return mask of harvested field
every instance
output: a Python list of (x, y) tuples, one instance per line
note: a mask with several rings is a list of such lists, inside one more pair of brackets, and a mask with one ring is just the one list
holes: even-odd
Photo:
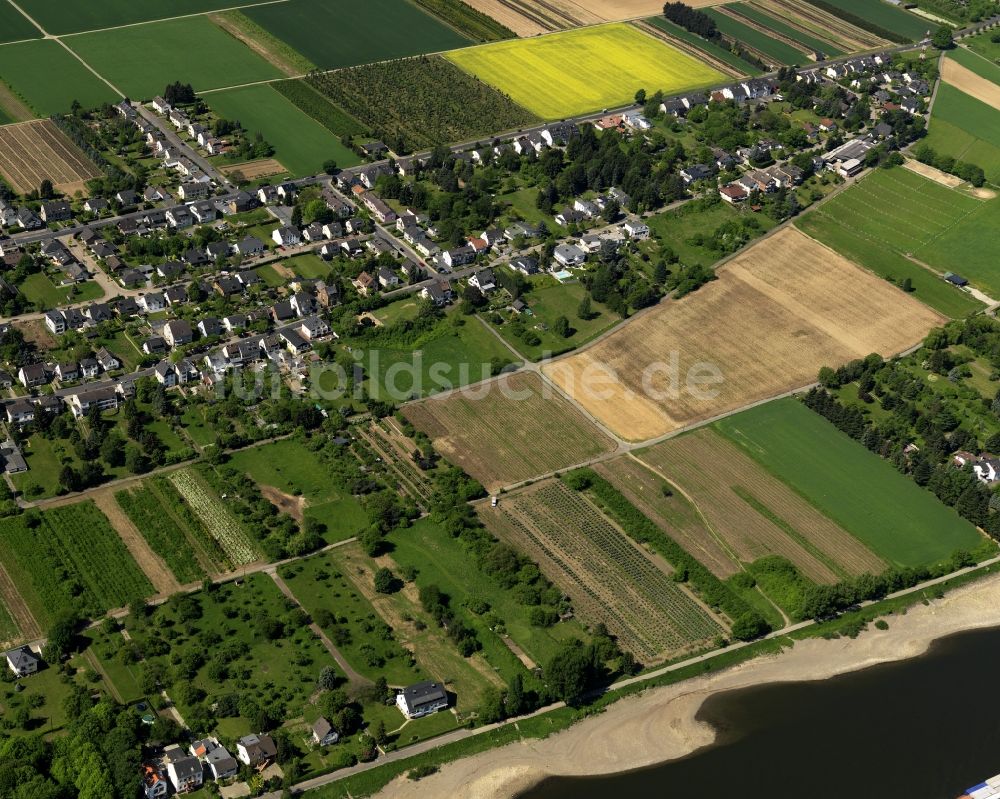
[(84, 181), (101, 176), (101, 171), (49, 120), (36, 120), (0, 127), (0, 171), (9, 181), (16, 191), (24, 193), (37, 189), (43, 179), (49, 178), (58, 190), (70, 194), (82, 189)]
[(481, 507), (481, 519), (500, 538), (508, 541), (538, 562), (544, 574), (571, 597), (576, 611), (588, 623), (603, 621), (624, 647), (634, 652), (644, 662), (673, 656), (695, 648), (723, 632), (721, 624), (695, 598), (669, 576), (670, 568), (663, 560), (644, 551), (599, 511), (588, 499), (555, 479), (534, 486), (504, 499), (498, 508)]
[(230, 175), (238, 171), (248, 180), (252, 181), (257, 179), (283, 173), (288, 171), (277, 159), (269, 158), (223, 166), (219, 169), (223, 174)]
[[(594, 470), (610, 482), (653, 522), (714, 574), (722, 579), (728, 578), (740, 570), (737, 563), (739, 559), (711, 529), (695, 505), (679, 486), (669, 481), (632, 455), (595, 465)], [(673, 493), (670, 497), (663, 493), (663, 486), (668, 486)]]
[(28, 640), (34, 640), (43, 636), (43, 629), (32, 613), (28, 604), (21, 595), (6, 569), (0, 563), (0, 599), (21, 635)]
[(16, 122), (31, 120), (36, 116), (28, 106), (18, 98), (4, 82), (0, 79), (0, 117), (5, 120), (4, 124), (11, 121)]
[(942, 62), (941, 75), (943, 80), (962, 92), (990, 106), (995, 109), (1000, 110), (1000, 86), (975, 72), (952, 58), (945, 57)]
[(955, 188), (965, 183), (961, 178), (942, 171), (936, 168), (913, 159), (907, 159), (903, 165), (907, 169), (917, 174), (949, 188)]
[(885, 45), (888, 41), (866, 30), (851, 24), (803, 0), (754, 0), (754, 4), (766, 12), (774, 14), (780, 19), (791, 20), (812, 33), (835, 42), (848, 52), (852, 51), (870, 49)]
[(403, 412), (412, 424), (431, 438), (438, 452), (481, 482), (490, 491), (577, 464), (615, 449), (614, 443), (595, 426), (533, 373), (516, 373), (477, 387), (457, 391), (442, 398), (433, 398), (405, 406)]
[(784, 229), (738, 254), (718, 271), (719, 279), (680, 301), (667, 301), (591, 347), (542, 367), (547, 375), (598, 420), (621, 437), (640, 442), (813, 382), (820, 366), (840, 364), (876, 351), (888, 356), (908, 348), (945, 318), (791, 227)]
[(793, 563), (808, 578), (821, 583), (831, 583), (848, 575), (882, 572), (886, 564), (847, 531), (827, 518), (785, 484), (771, 475), (737, 447), (709, 427), (666, 441), (640, 454), (639, 458), (678, 485), (695, 503), (713, 530), (743, 562), (748, 563), (769, 555), (781, 555)]

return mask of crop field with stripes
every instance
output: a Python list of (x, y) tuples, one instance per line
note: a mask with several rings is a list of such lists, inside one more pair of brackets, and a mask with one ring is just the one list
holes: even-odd
[(559, 481), (547, 481), (505, 498), (497, 508), (482, 508), (481, 517), (492, 533), (518, 547), (539, 563), (544, 574), (571, 597), (576, 613), (587, 623), (603, 622), (624, 646), (645, 662), (670, 657), (696, 648), (725, 632), (720, 622), (678, 583), (671, 578), (669, 565), (639, 548), (589, 501)]

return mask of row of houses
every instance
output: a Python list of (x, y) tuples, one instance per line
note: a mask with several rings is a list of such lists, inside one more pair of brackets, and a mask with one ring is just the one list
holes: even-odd
[(264, 734), (243, 736), (237, 743), (235, 758), (214, 736), (193, 741), (186, 751), (178, 743), (167, 746), (158, 760), (145, 762), (141, 768), (144, 795), (149, 799), (160, 799), (168, 795), (171, 786), (176, 793), (187, 793), (200, 789), (206, 780), (221, 781), (237, 777), (241, 763), (262, 772), (276, 758), (277, 748), (271, 736)]

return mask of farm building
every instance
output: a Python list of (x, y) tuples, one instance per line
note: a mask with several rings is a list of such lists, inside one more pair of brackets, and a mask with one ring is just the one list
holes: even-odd
[(424, 681), (405, 687), (396, 697), (396, 705), (408, 719), (419, 718), (447, 708), (449, 704), (447, 694), (440, 684), (430, 681)]

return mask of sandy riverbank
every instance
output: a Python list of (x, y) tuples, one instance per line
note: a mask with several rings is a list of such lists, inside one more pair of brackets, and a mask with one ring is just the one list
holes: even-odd
[(1000, 625), (1000, 574), (956, 590), (929, 605), (912, 607), (906, 614), (888, 617), (889, 630), (881, 631), (871, 628), (854, 640), (805, 640), (779, 655), (754, 660), (724, 672), (649, 691), (614, 703), (604, 714), (583, 721), (547, 739), (515, 744), (445, 765), (439, 773), (415, 783), (402, 777), (387, 786), (378, 796), (399, 799), (446, 795), (452, 799), (507, 799), (549, 776), (605, 774), (647, 766), (682, 757), (715, 740), (712, 728), (694, 719), (705, 698), (719, 692), (772, 682), (818, 680), (882, 663), (922, 655), (934, 640), (957, 632)]

